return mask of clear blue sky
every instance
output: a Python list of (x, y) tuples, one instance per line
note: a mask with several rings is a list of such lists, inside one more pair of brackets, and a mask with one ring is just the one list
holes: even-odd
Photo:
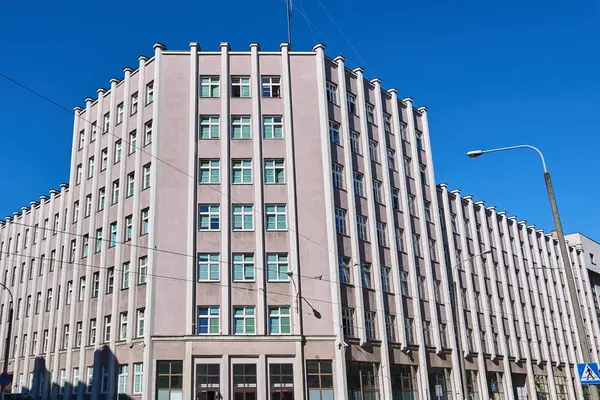
[[(397, 87), (401, 97), (414, 97), (416, 106), (428, 106), (437, 183), (446, 181), (449, 186), (547, 230), (553, 226), (543, 181), (541, 165), (535, 153), (525, 150), (497, 154), (471, 160), (464, 155), (470, 149), (529, 143), (542, 148), (552, 173), (565, 231), (580, 231), (600, 240), (600, 215), (596, 202), (600, 196), (598, 151), (600, 147), (599, 122), (600, 98), (599, 3), (594, 1), (445, 1), (321, 0), (343, 33), (336, 28), (317, 0), (294, 0), (294, 49), (310, 50), (315, 42), (326, 43), (328, 56), (345, 55), (350, 66), (364, 66), (367, 77), (380, 77), (385, 88)], [(108, 87), (110, 77), (122, 78), (124, 66), (136, 66), (138, 54), (152, 55), (152, 45), (159, 40), (171, 49), (187, 49), (190, 41), (198, 41), (203, 49), (214, 50), (225, 40), (236, 50), (246, 50), (249, 42), (258, 41), (263, 49), (277, 49), (280, 42), (286, 41), (285, 0), (162, 2), (153, 1), (49, 2), (35, 0), (27, 2), (4, 2), (0, 16), (0, 71), (22, 82), (68, 108), (83, 104), (84, 97), (95, 96), (97, 87)], [(0, 215), (8, 215), (68, 179), (73, 116), (0, 78), (0, 177), (2, 185)]]

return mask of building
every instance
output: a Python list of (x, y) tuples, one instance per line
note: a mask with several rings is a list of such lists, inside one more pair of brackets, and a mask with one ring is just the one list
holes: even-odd
[[(203, 51), (193, 42), (187, 51), (170, 51), (158, 43), (153, 58), (140, 57), (138, 69), (125, 68), (123, 80), (111, 79), (109, 90), (99, 89), (97, 99), (87, 98), (84, 107), (75, 109), (70, 181), (2, 221), (0, 228), (0, 277), (13, 294), (15, 314), (9, 370), (14, 376), (13, 391), (26, 390), (39, 397), (115, 398), (117, 393), (142, 399), (358, 399), (362, 391), (365, 399), (451, 399), (469, 392), (469, 398), (532, 398), (573, 399), (582, 393), (572, 367), (584, 355), (576, 345), (571, 307), (553, 236), (442, 184), (436, 186), (425, 106), (415, 109), (412, 98), (399, 99), (396, 89), (383, 90), (379, 79), (365, 80), (362, 69), (347, 70), (343, 56), (328, 59), (321, 44), (308, 51), (291, 51), (285, 43), (274, 53), (251, 43), (249, 51), (232, 51), (225, 42), (218, 51)], [(0, 337), (7, 336), (8, 291), (2, 293)], [(586, 322), (589, 332), (599, 332), (598, 315), (587, 307)], [(591, 282), (587, 270), (573, 256), (579, 283)], [(598, 337), (593, 334), (594, 359), (598, 358)], [(453, 316), (454, 298), (460, 310)]]

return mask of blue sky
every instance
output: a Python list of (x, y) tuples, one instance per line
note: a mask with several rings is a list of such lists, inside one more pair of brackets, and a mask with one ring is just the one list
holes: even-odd
[[(565, 231), (580, 231), (600, 241), (600, 215), (593, 199), (600, 197), (598, 151), (600, 144), (598, 117), (600, 108), (599, 41), (599, 3), (588, 1), (465, 1), (397, 2), (378, 0), (294, 0), (293, 47), (297, 50), (310, 50), (315, 42), (326, 43), (328, 56), (345, 55), (349, 66), (364, 66), (367, 77), (380, 77), (385, 88), (397, 87), (400, 97), (414, 97), (416, 106), (428, 105), (436, 179), (514, 215), (547, 230), (553, 226), (539, 159), (535, 153), (525, 150), (489, 155), (472, 161), (464, 155), (468, 150), (528, 143), (539, 147), (545, 154), (553, 178)], [(5, 2), (0, 19), (1, 71), (69, 109), (82, 104), (85, 97), (95, 95), (98, 87), (108, 87), (110, 77), (122, 78), (124, 66), (136, 66), (138, 54), (152, 55), (152, 45), (159, 40), (171, 49), (186, 49), (195, 40), (206, 50), (217, 50), (220, 42), (228, 41), (234, 50), (247, 49), (250, 42), (261, 42), (261, 49), (277, 49), (280, 42), (286, 41), (285, 0), (165, 2), (154, 1), (50, 2)], [(0, 198), (0, 215), (8, 215), (68, 179), (73, 116), (0, 78), (0, 177), (3, 188)]]

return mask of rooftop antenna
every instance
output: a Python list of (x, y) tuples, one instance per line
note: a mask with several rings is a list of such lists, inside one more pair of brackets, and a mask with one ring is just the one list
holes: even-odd
[(287, 21), (288, 45), (289, 43), (290, 49), (292, 45), (291, 28), (291, 19), (293, 3), (291, 2), (294, 0), (286, 0)]

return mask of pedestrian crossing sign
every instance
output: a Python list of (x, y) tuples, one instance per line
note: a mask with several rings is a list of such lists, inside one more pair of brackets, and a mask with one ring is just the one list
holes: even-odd
[(600, 384), (600, 374), (599, 369), (597, 363), (584, 363), (582, 364), (577, 364), (578, 373), (580, 380), (580, 384)]

